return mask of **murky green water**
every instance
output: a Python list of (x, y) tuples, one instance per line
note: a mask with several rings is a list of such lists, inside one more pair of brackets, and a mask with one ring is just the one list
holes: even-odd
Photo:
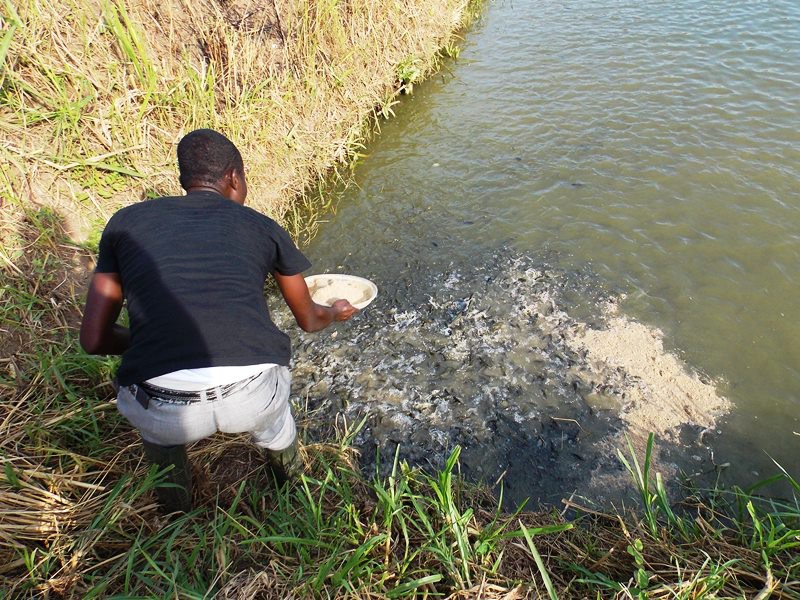
[(664, 331), (669, 344), (689, 364), (724, 382), (720, 389), (736, 405), (713, 440), (717, 463), (732, 462), (729, 479), (744, 483), (773, 472), (770, 455), (796, 474), (800, 471), (800, 98), (800, 3), (793, 1), (720, 1), (496, 1), (489, 4), (483, 21), (467, 34), (461, 58), (397, 106), (397, 118), (384, 125), (338, 209), (309, 250), (317, 271), (344, 270), (376, 279), (386, 299), (401, 307), (407, 288), (429, 280), (450, 265), (467, 265), (503, 244), (566, 269), (591, 269), (601, 283), (626, 296), (623, 312)]

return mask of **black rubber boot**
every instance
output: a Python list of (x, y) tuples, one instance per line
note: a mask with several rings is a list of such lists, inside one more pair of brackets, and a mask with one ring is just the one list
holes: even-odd
[(163, 509), (166, 514), (178, 512), (188, 513), (192, 507), (192, 474), (185, 445), (169, 446), (161, 446), (142, 440), (145, 455), (148, 460), (162, 470), (172, 466), (170, 470), (166, 472), (160, 485), (156, 489), (156, 494)]
[(277, 450), (264, 449), (267, 464), (273, 474), (278, 485), (282, 485), (292, 479), (298, 478), (300, 474), (304, 471), (304, 467), (302, 459), (299, 453), (297, 436), (287, 448), (281, 450)]

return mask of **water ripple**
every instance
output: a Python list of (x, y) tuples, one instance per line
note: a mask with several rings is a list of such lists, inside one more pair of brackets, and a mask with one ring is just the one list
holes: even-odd
[[(799, 429), (800, 304), (796, 300), (800, 278), (800, 4), (795, 0), (765, 2), (601, 0), (496, 0), (478, 30), (468, 34), (462, 57), (448, 78), (434, 78), (398, 109), (399, 118), (387, 124), (358, 177), (359, 189), (353, 191), (314, 247), (320, 257), (351, 247), (354, 231), (370, 256), (347, 259), (348, 264), (410, 277), (410, 268), (434, 270), (450, 263), (469, 263), (479, 248), (510, 242), (523, 251), (556, 256), (564, 268), (591, 266), (614, 288), (629, 294), (625, 309), (662, 328), (697, 366), (732, 381), (730, 393), (739, 408), (728, 429), (749, 456), (784, 453), (787, 428)], [(761, 438), (749, 441), (756, 415)]]

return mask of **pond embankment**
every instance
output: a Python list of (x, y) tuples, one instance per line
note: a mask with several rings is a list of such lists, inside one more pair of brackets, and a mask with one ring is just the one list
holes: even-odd
[(3, 184), (5, 238), (14, 234), (9, 209), (24, 201), (27, 207), (46, 206), (58, 212), (72, 239), (91, 239), (115, 209), (150, 196), (181, 192), (176, 179), (175, 144), (182, 135), (197, 127), (211, 127), (225, 132), (242, 149), (250, 185), (250, 205), (284, 222), (295, 235), (313, 232), (313, 222), (298, 210), (298, 200), (334, 168), (343, 168), (361, 148), (376, 113), (389, 116), (397, 90), (411, 86), (437, 66), (442, 48), (453, 50), (454, 35), (476, 10), (468, 0), (437, 0), (429, 2), (305, 2), (297, 0), (210, 2), (199, 3), (174, 0), (156, 3), (140, 0), (14, 4), (2, 9), (2, 96), (0, 126), (4, 136), (0, 157), (8, 168)]

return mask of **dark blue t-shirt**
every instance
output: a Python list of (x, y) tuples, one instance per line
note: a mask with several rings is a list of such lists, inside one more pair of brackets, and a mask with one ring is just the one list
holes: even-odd
[(273, 363), (288, 365), (290, 358), (290, 340), (272, 323), (264, 296), (264, 280), (272, 272), (293, 276), (310, 267), (309, 261), (296, 247), (286, 231), (270, 218), (212, 192), (199, 192), (180, 197), (168, 197), (145, 201), (122, 209), (112, 216), (101, 237), (96, 272), (111, 272), (120, 274), (130, 320), (131, 344), (124, 354), (117, 375), (120, 385), (129, 385), (181, 369)]

